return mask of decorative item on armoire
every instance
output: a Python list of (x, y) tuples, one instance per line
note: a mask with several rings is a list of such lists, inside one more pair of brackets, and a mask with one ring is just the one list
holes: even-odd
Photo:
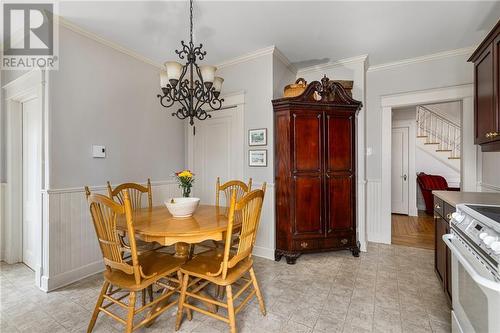
[(276, 245), (275, 258), (278, 262), (284, 255), (288, 264), (294, 264), (301, 253), (346, 249), (351, 250), (354, 256), (359, 256), (359, 245), (356, 235), (356, 159), (355, 134), (356, 116), (363, 104), (353, 99), (351, 93), (352, 81), (330, 81), (326, 76), (320, 81), (311, 82), (299, 96), (273, 100), (274, 116), (274, 152), (276, 204)]

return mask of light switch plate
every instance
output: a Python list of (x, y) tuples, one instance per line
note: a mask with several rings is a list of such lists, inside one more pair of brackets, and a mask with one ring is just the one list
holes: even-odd
[(92, 156), (95, 158), (105, 158), (106, 156), (106, 150), (105, 146), (99, 145), (92, 145)]
[(367, 147), (366, 150), (366, 154), (367, 156), (371, 156), (373, 154), (373, 150), (372, 147)]

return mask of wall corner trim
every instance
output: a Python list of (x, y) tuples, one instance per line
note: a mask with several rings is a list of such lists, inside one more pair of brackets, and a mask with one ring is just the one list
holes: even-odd
[(399, 67), (407, 65), (419, 63), (451, 57), (463, 55), (469, 56), (475, 50), (477, 46), (472, 46), (463, 48), (445, 51), (422, 56), (411, 58), (404, 59), (392, 62), (385, 63), (377, 65), (369, 66), (366, 72), (372, 72), (391, 69), (395, 67)]

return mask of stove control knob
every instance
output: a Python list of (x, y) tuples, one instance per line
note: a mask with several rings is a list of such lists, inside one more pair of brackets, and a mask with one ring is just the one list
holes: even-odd
[(493, 242), (490, 246), (492, 250), (495, 254), (500, 255), (500, 241), (496, 241), (494, 242)]
[(479, 234), (479, 238), (482, 240), (484, 240), (488, 235), (488, 233), (484, 232), (483, 232)]
[(462, 222), (465, 218), (465, 215), (462, 214), (458, 212), (454, 212), (453, 214), (452, 212), (452, 216), (453, 220), (457, 221), (458, 223)]

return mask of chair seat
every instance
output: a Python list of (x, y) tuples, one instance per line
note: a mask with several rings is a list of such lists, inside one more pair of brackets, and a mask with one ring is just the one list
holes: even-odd
[(113, 285), (125, 289), (133, 291), (141, 290), (157, 281), (157, 280), (178, 270), (181, 265), (185, 262), (185, 258), (179, 258), (165, 253), (154, 251), (149, 251), (138, 256), (138, 260), (144, 274), (147, 276), (157, 273), (149, 279), (144, 279), (141, 284), (136, 284), (136, 282), (133, 274), (127, 274), (122, 271), (114, 269), (110, 271), (106, 270), (104, 273), (104, 278)]
[(249, 269), (252, 266), (253, 262), (250, 258), (240, 262), (234, 267), (229, 269), (225, 280), (220, 276), (209, 276), (207, 273), (215, 274), (219, 271), (223, 260), (223, 249), (216, 249), (214, 250), (210, 250), (199, 254), (191, 260), (181, 266), (181, 271), (183, 274), (187, 274), (205, 279), (218, 285), (224, 286), (232, 284), (243, 276)]

